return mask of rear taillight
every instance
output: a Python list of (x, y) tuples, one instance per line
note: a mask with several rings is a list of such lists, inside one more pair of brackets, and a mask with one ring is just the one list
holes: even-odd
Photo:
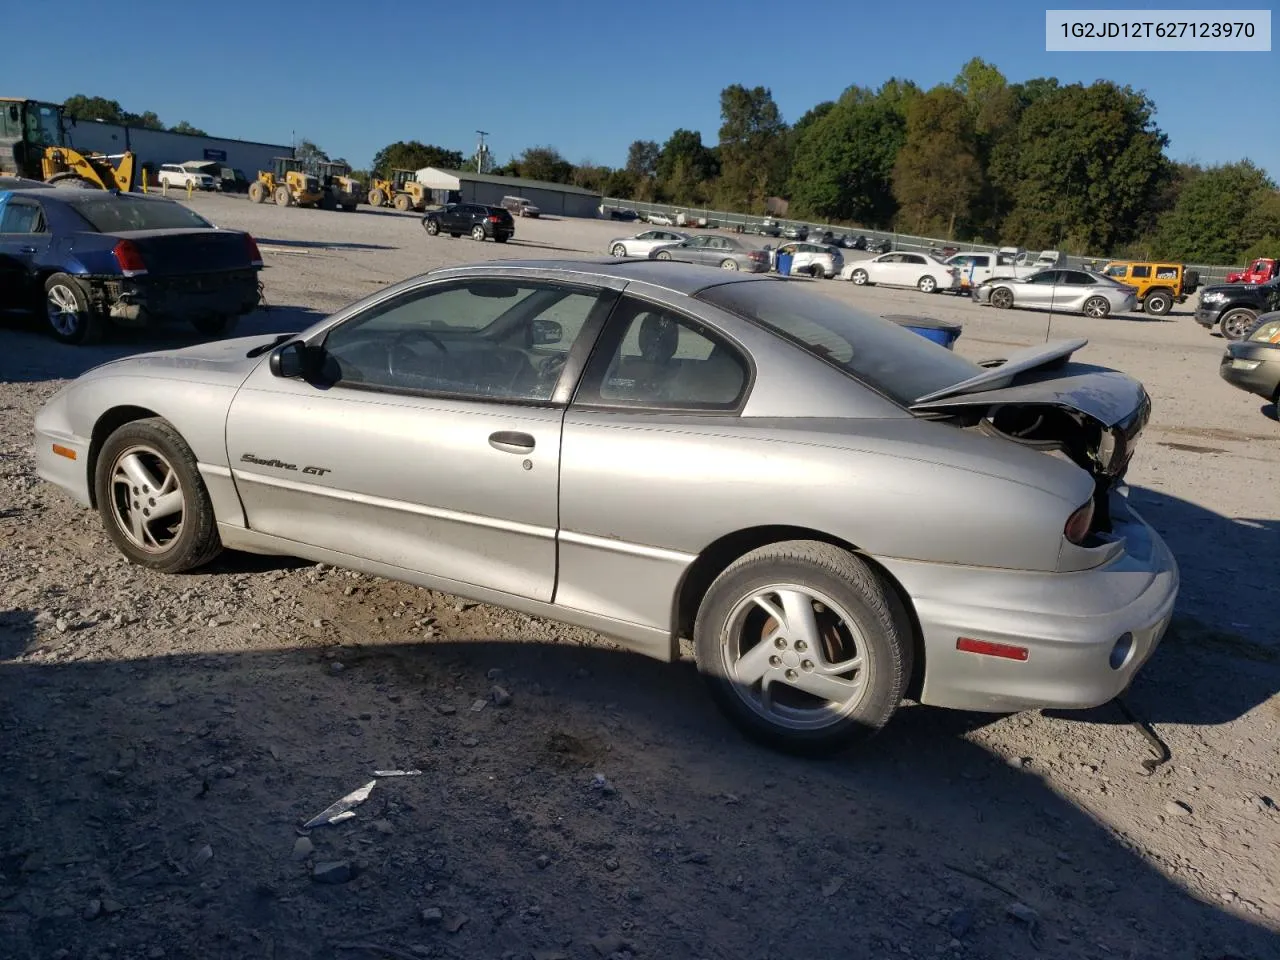
[(122, 240), (115, 245), (112, 251), (122, 274), (127, 277), (132, 277), (147, 274), (147, 268), (141, 252), (134, 242), (127, 240)]
[(491, 215), (486, 219), (491, 223), (500, 223), (501, 221), (499, 217), (495, 215)]
[(252, 266), (259, 267), (263, 266), (264, 264), (261, 254), (255, 239), (250, 235), (246, 233), (245, 237), (251, 263)]
[(1072, 513), (1066, 524), (1064, 530), (1064, 535), (1067, 540), (1076, 545), (1082, 545), (1087, 539), (1089, 535), (1094, 512), (1094, 503), (1091, 499)]

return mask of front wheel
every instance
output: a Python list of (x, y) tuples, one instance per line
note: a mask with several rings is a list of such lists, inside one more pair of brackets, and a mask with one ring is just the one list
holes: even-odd
[(259, 181), (255, 181), (248, 187), (248, 199), (255, 204), (261, 204), (267, 199), (267, 191), (263, 183)]
[(1238, 341), (1244, 338), (1251, 330), (1257, 318), (1252, 311), (1245, 309), (1237, 309), (1226, 312), (1219, 321), (1219, 328), (1224, 338), (1230, 341)]
[(850, 276), (851, 282), (855, 285), (867, 285), (869, 280), (869, 275), (864, 269), (855, 269)]
[(423, 225), (428, 235), (435, 236), (439, 234), (440, 230), (438, 221), (432, 218), (428, 217), (423, 219)]
[(1171, 296), (1163, 291), (1153, 291), (1148, 294), (1143, 303), (1143, 309), (1149, 314), (1159, 316), (1167, 315), (1171, 311), (1172, 301)]
[(92, 307), (87, 291), (79, 280), (65, 273), (55, 273), (45, 282), (46, 315), (49, 326), (55, 338), (64, 343), (74, 345), (85, 345), (95, 343), (101, 339), (104, 329), (104, 322), (100, 313)]
[(213, 508), (193, 452), (173, 426), (161, 417), (128, 422), (109, 436), (98, 455), (94, 475), (96, 503), (108, 536), (127, 558), (134, 563), (167, 573), (180, 573), (206, 564), (221, 551)]
[(275, 188), (274, 195), (274, 201), (278, 206), (285, 207), (292, 205), (293, 198), (288, 187), (284, 185), (280, 185)]
[(930, 275), (925, 275), (919, 279), (917, 286), (920, 292), (927, 294), (931, 294), (935, 292), (938, 286), (935, 278)]
[(626, 247), (620, 243), (614, 245), (611, 250), (611, 254), (616, 258), (625, 258), (627, 255)]
[(992, 291), (989, 298), (992, 306), (998, 309), (1007, 309), (1013, 306), (1014, 298), (1011, 290), (1005, 287), (999, 287)]
[(367, 197), (369, 205), (376, 208), (383, 206), (386, 198), (384, 192), (379, 188), (372, 188)]
[(1083, 312), (1091, 318), (1099, 319), (1107, 317), (1110, 312), (1110, 302), (1104, 297), (1099, 296), (1090, 298), (1083, 304)]
[(789, 541), (762, 547), (739, 558), (712, 583), (699, 608), (694, 629), (697, 664), (719, 706), (748, 736), (792, 753), (828, 753), (848, 746), (883, 728), (899, 705), (911, 676), (913, 651), (908, 615), (890, 587), (852, 553), (830, 544), (812, 541)]
[(394, 199), (393, 204), (394, 209), (399, 212), (408, 212), (412, 206), (412, 199), (406, 194), (397, 194)]

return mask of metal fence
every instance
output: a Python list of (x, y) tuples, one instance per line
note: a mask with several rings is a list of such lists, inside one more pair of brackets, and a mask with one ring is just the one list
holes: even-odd
[[(738, 227), (752, 231), (769, 217), (694, 207), (604, 197), (602, 201), (603, 209), (617, 208), (634, 210), (646, 219), (653, 214), (668, 215), (674, 222), (680, 213), (694, 225), (705, 219), (707, 227), (733, 230)], [(772, 217), (782, 227), (805, 225), (811, 230), (830, 230), (835, 233), (854, 233), (865, 236), (871, 241), (888, 239), (895, 250), (928, 250), (950, 246), (966, 249), (992, 249), (990, 245), (947, 240), (864, 228), (820, 223), (783, 217)], [(1225, 282), (1227, 273), (1243, 270), (1241, 266), (1186, 264), (1187, 269), (1198, 271), (1201, 285)], [(1099, 267), (1113, 257), (1068, 253), (1066, 258), (1068, 265), (1079, 268), (1095, 262)]]

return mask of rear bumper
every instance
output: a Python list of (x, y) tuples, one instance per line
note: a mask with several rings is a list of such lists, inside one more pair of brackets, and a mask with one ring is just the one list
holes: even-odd
[[(923, 635), (926, 665), (921, 701), (930, 705), (978, 711), (1007, 712), (1038, 708), (1084, 709), (1106, 703), (1124, 690), (1157, 647), (1170, 621), (1179, 586), (1178, 565), (1162, 539), (1117, 494), (1113, 517), (1116, 533), (1126, 539), (1126, 552), (1101, 568), (1075, 573), (1053, 574), (880, 560), (912, 599)], [(1027, 659), (1019, 661), (959, 651), (956, 642), (963, 637), (1027, 648)], [(1117, 643), (1131, 636), (1127, 654), (1114, 659)]]
[(256, 269), (247, 269), (228, 273), (180, 277), (106, 278), (100, 281), (107, 313), (115, 322), (128, 326), (145, 326), (173, 320), (197, 320), (205, 318), (242, 315), (255, 310), (261, 299)]

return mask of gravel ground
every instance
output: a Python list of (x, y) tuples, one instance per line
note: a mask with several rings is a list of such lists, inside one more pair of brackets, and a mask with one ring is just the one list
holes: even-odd
[[(54, 345), (29, 318), (7, 317), (0, 328), (0, 694), (0, 950), (2, 958), (522, 958), (1048, 958), (1150, 960), (1280, 957), (1280, 789), (1275, 742), (1280, 713), (1280, 632), (1273, 611), (1280, 511), (1274, 499), (1280, 448), (1275, 412), (1218, 380), (1221, 344), (1179, 311), (1160, 321), (1052, 317), (1052, 335), (1090, 338), (1080, 357), (1139, 375), (1156, 405), (1130, 479), (1136, 500), (1178, 553), (1185, 581), (1174, 628), (1128, 698), (1170, 746), (1173, 760), (1147, 772), (1148, 744), (1113, 705), (1080, 714), (969, 715), (908, 705), (865, 751), (826, 763), (791, 760), (744, 743), (708, 704), (690, 664), (662, 665), (624, 653), (596, 635), (420, 589), (311, 564), (229, 554), (198, 575), (167, 577), (126, 564), (108, 544), (95, 517), (35, 478), (29, 448), (33, 412), (67, 378), (110, 357), (194, 341), (179, 327), (78, 350)], [(426, 236), (412, 215), (284, 210), (211, 195), (190, 202), (222, 225), (252, 230), (265, 252), (268, 309), (245, 320), (241, 333), (291, 330), (389, 282), (437, 266), (487, 257), (580, 257), (600, 254), (628, 224), (521, 220), (508, 247)], [(824, 293), (882, 312), (918, 312), (965, 323), (958, 351), (980, 358), (1046, 338), (1047, 314), (994, 311), (951, 297), (814, 280)], [(301, 830), (307, 818), (372, 780), (372, 794), (345, 823)]]

